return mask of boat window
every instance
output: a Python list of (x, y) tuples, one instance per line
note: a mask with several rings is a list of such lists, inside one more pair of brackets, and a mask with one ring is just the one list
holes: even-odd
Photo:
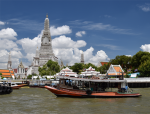
[(63, 80), (61, 80), (61, 84), (63, 84)]

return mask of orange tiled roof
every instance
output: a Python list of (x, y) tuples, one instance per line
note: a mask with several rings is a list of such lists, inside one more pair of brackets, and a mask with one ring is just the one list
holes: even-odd
[(104, 64), (108, 64), (108, 62), (101, 62), (102, 67)]
[(12, 75), (9, 73), (2, 73), (2, 75)]
[(118, 66), (114, 66), (114, 68), (116, 71), (117, 72), (122, 72), (121, 68)]
[(3, 72), (7, 73), (5, 72), (9, 72), (9, 70), (0, 70), (1, 74)]
[(11, 71), (10, 70), (11, 74), (15, 73), (12, 71)]
[[(123, 74), (121, 73), (108, 73), (108, 75), (121, 75)], [(123, 73), (125, 76), (126, 74), (127, 73)]]
[(3, 76), (2, 74), (2, 77), (10, 77), (11, 79), (11, 75), (9, 76)]

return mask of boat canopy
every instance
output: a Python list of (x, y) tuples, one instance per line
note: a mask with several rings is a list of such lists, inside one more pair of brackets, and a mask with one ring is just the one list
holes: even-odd
[(90, 82), (88, 81), (93, 82), (108, 82), (117, 83), (122, 82), (126, 82), (126, 80), (112, 79), (92, 79), (78, 78), (71, 77), (61, 76), (56, 76), (57, 78), (62, 79), (67, 79), (79, 81), (86, 81)]

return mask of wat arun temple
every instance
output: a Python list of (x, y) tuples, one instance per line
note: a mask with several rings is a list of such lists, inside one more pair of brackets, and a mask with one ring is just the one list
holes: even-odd
[(37, 47), (35, 57), (33, 57), (33, 61), (31, 67), (30, 65), (27, 73), (27, 75), (32, 74), (34, 73), (39, 75), (39, 73), (38, 68), (43, 66), (44, 65), (50, 60), (58, 62), (58, 58), (56, 57), (55, 56), (53, 52), (52, 45), (52, 41), (50, 32), (49, 21), (48, 16), (47, 14), (45, 20), (44, 24), (44, 28), (43, 33), (41, 39), (41, 46), (39, 51)]

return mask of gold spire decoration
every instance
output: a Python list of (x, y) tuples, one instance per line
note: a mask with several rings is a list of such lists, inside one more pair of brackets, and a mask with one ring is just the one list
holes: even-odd
[(48, 14), (46, 14), (46, 18), (48, 18)]

